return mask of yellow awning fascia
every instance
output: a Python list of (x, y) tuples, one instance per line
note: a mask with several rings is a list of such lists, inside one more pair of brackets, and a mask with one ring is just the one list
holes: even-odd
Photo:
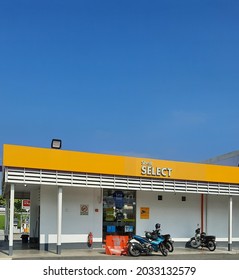
[(187, 181), (196, 181), (238, 184), (239, 182), (239, 171), (238, 167), (226, 166), (207, 164), (162, 160), (147, 158), (142, 158), (114, 155), (92, 153), (44, 148), (24, 146), (4, 144), (3, 147), (3, 166), (8, 167), (61, 171), (70, 172), (89, 173), (115, 175), (122, 176), (145, 177), (160, 179), (180, 180)]

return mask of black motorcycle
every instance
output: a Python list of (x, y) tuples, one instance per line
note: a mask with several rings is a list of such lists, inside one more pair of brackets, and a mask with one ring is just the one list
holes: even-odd
[(174, 244), (173, 246), (174, 241), (172, 239), (170, 234), (166, 234), (164, 235), (160, 234), (161, 226), (158, 222), (155, 226), (155, 230), (153, 230), (151, 234), (152, 236), (163, 237), (164, 241), (163, 242), (164, 245), (168, 251), (169, 252), (173, 252), (174, 250)]
[(216, 236), (210, 235), (206, 235), (206, 233), (205, 232), (201, 232), (200, 228), (197, 228), (195, 231), (195, 236), (190, 239), (190, 246), (194, 248), (202, 247), (206, 247), (207, 248), (211, 251), (214, 251), (216, 248)]
[(173, 243), (174, 241), (172, 239), (170, 234), (166, 234), (164, 235), (160, 235), (165, 238), (164, 243), (165, 247), (167, 248), (169, 252), (173, 252), (174, 251), (174, 247)]

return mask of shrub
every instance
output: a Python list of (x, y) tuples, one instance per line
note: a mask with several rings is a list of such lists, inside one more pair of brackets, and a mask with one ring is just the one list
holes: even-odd
[(5, 215), (4, 214), (0, 214), (0, 228), (2, 231), (5, 227)]

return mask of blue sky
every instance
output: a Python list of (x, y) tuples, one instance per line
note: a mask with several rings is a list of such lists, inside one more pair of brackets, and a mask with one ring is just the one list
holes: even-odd
[(63, 142), (63, 149), (144, 157), (182, 161), (198, 162), (212, 157), (239, 149), (239, 134), (238, 115), (239, 91), (239, 2), (235, 0), (154, 0), (141, 1), (119, 0), (70, 0), (66, 1), (54, 0), (28, 1), (11, 0), (0, 3), (0, 78), (1, 118), (0, 157), (4, 143), (43, 147), (50, 147), (51, 138), (60, 138)]

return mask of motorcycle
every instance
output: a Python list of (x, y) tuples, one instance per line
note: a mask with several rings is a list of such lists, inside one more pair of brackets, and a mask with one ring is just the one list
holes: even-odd
[(195, 236), (190, 239), (190, 246), (194, 248), (202, 247), (206, 247), (207, 248), (211, 251), (214, 251), (216, 248), (216, 236), (210, 235), (206, 235), (206, 233), (205, 232), (201, 232), (200, 228), (197, 228), (195, 231)]
[(165, 241), (164, 242), (165, 247), (167, 248), (169, 252), (173, 252), (174, 251), (174, 247), (173, 243), (174, 241), (172, 239), (170, 234), (164, 234), (166, 235), (162, 235), (160, 236), (164, 237)]
[(155, 226), (155, 230), (153, 232), (154, 235), (156, 232), (157, 236), (161, 237), (159, 236), (161, 236), (165, 239), (164, 240), (163, 242), (165, 246), (168, 250), (168, 252), (172, 252), (174, 251), (174, 247), (173, 243), (174, 241), (172, 239), (170, 234), (161, 235), (160, 233), (161, 227), (161, 226), (158, 222)]
[(161, 252), (163, 256), (167, 256), (168, 255), (168, 251), (163, 242), (164, 242), (164, 238), (161, 236), (152, 236), (151, 232), (146, 231), (145, 233), (145, 237), (140, 236), (138, 235), (134, 235), (130, 241), (128, 243), (128, 251), (131, 256), (137, 257), (141, 255), (141, 254), (145, 254), (147, 255), (152, 253), (153, 252)]

